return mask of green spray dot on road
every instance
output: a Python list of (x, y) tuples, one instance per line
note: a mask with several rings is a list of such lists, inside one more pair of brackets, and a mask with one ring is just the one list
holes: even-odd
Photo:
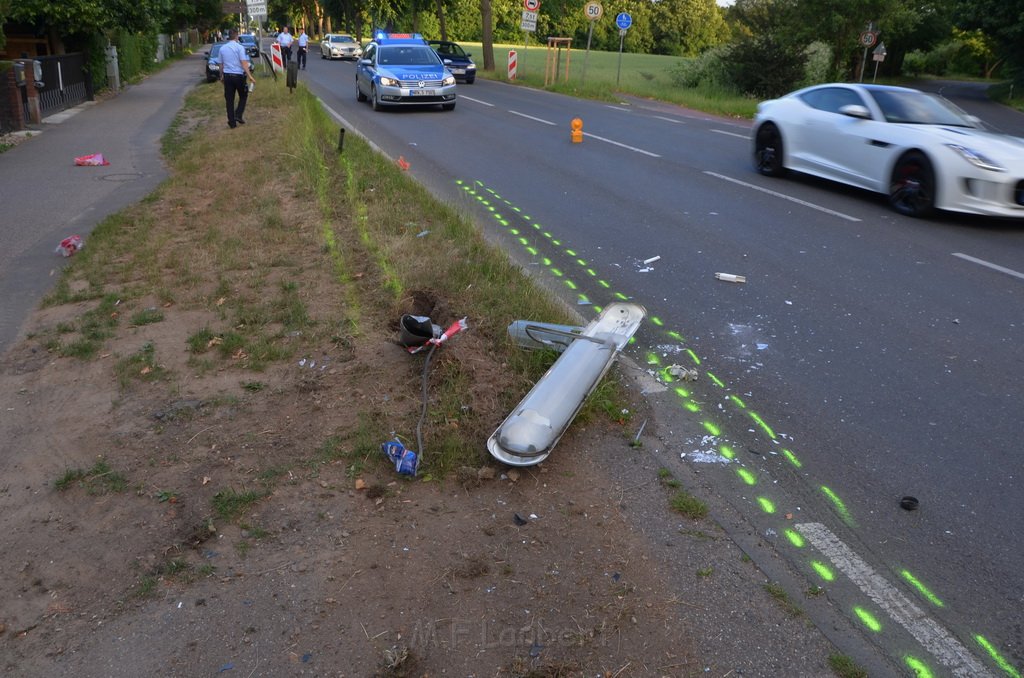
[(907, 569), (901, 570), (901, 576), (907, 581), (924, 597), (930, 602), (937, 607), (944, 607), (944, 602), (938, 597), (912, 574)]
[(915, 657), (909, 655), (904, 657), (904, 660), (907, 665), (914, 673), (917, 678), (934, 678), (934, 674), (926, 664)]
[(835, 580), (835, 575), (831, 568), (819, 561), (813, 560), (810, 563), (811, 566), (822, 580), (827, 582), (831, 582)]
[(853, 608), (855, 614), (868, 629), (874, 632), (881, 632), (882, 628), (881, 624), (875, 616), (867, 610), (861, 607), (857, 606)]

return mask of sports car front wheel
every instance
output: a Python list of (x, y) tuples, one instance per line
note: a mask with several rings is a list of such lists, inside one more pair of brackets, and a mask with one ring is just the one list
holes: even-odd
[(894, 168), (890, 183), (889, 202), (893, 209), (903, 215), (914, 217), (925, 217), (933, 211), (935, 199), (935, 182), (933, 170), (927, 158), (919, 152), (909, 152), (900, 158)]
[(758, 172), (765, 176), (778, 177), (785, 173), (785, 168), (783, 164), (783, 144), (781, 135), (777, 127), (769, 122), (761, 126), (757, 131), (755, 139), (755, 165)]

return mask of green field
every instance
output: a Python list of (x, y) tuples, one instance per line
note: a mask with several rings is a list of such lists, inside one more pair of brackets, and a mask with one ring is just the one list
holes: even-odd
[(482, 72), (483, 60), (481, 43), (459, 43), (472, 54), (481, 77), (506, 80), (508, 50), (515, 49), (518, 54), (518, 81), (525, 85), (546, 88), (575, 95), (614, 101), (618, 93), (670, 102), (712, 113), (751, 119), (756, 109), (757, 100), (730, 92), (699, 88), (683, 88), (672, 81), (671, 70), (685, 58), (659, 55), (624, 53), (612, 52), (591, 50), (588, 56), (585, 49), (562, 49), (561, 54), (533, 42), (524, 49), (524, 45), (494, 44), (495, 72)]

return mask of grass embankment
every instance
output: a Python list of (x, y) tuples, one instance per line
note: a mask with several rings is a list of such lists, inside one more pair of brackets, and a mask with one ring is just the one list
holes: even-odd
[[(552, 360), (517, 349), (506, 337), (505, 326), (517, 317), (553, 322), (575, 322), (555, 299), (541, 292), (504, 253), (490, 246), (469, 219), (431, 197), (424, 188), (354, 135), (345, 137), (343, 153), (338, 151), (338, 128), (303, 85), (290, 95), (282, 82), (260, 81), (248, 104), (246, 125), (232, 130), (225, 125), (222, 88), (215, 84), (196, 87), (165, 137), (163, 145), (172, 177), (142, 203), (104, 220), (90, 235), (87, 247), (76, 255), (45, 303), (76, 313), (36, 335), (53, 354), (94, 361), (114, 354), (114, 375), (123, 390), (159, 381), (173, 393), (180, 383), (228, 373), (241, 388), (234, 397), (261, 397), (266, 391), (258, 373), (295, 365), (305, 355), (343, 354), (345, 360), (375, 361), (395, 364), (410, 396), (400, 412), (359, 411), (357, 432), (336, 431), (320, 445), (334, 457), (338, 440), (354, 441), (364, 460), (396, 431), (411, 439), (420, 413), (419, 355), (406, 364), (386, 351), (401, 351), (381, 338), (397, 336), (397, 322), (402, 312), (430, 313), (431, 305), (448, 311), (448, 317), (432, 317), (438, 325), (468, 315), (471, 335), (458, 341), (477, 343), (474, 364), (440, 359), (431, 364), (432, 396), (424, 433), (432, 452), (426, 458), (425, 474), (444, 475), (461, 465), (479, 464), (486, 456), (484, 441), (495, 424), (495, 411), (508, 411)], [(142, 349), (117, 342), (125, 336), (159, 333), (162, 324), (167, 339), (148, 338)], [(474, 369), (493, 375), (493, 389), (480, 387)], [(185, 352), (188, 362), (176, 370), (167, 358)], [(489, 409), (474, 401), (473, 394), (493, 400)], [(374, 383), (350, 385), (353, 390), (371, 390)], [(383, 368), (365, 369), (368, 380)], [(602, 387), (601, 399), (615, 397)]]
[(494, 45), (496, 70), (490, 73), (482, 71), (483, 57), (481, 43), (459, 43), (471, 53), (478, 66), (478, 73), (484, 77), (507, 81), (507, 58), (509, 50), (517, 50), (517, 81), (525, 85), (600, 100), (617, 101), (616, 93), (674, 103), (710, 113), (751, 119), (756, 111), (757, 100), (722, 90), (705, 87), (692, 88), (682, 87), (673, 81), (672, 72), (686, 58), (624, 52), (620, 55), (616, 52), (591, 50), (589, 54), (583, 49), (562, 50), (560, 55), (553, 49), (549, 51), (546, 45), (533, 45), (524, 50), (524, 45)]

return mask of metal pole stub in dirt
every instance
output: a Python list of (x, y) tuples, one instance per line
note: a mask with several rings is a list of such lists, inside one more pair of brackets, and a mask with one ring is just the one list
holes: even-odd
[(343, 148), (345, 133), (345, 129), (340, 127), (339, 132), (338, 144), (337, 149), (340, 154), (343, 150)]

